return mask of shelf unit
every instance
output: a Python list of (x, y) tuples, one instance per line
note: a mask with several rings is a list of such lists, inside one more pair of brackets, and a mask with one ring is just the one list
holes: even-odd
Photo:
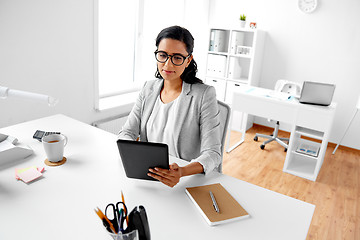
[[(218, 99), (226, 103), (231, 106), (234, 90), (238, 88), (242, 85), (258, 86), (260, 76), (262, 59), (265, 37), (265, 32), (257, 29), (246, 29), (210, 28), (209, 34), (209, 46), (207, 54), (206, 74), (205, 81), (206, 83), (215, 87)], [(236, 125), (245, 121), (247, 130), (251, 127), (254, 120), (253, 116), (249, 117), (245, 114), (238, 112), (232, 112), (232, 118), (230, 127), (234, 130), (241, 131), (242, 126)]]
[(255, 29), (238, 29), (216, 28), (211, 28), (209, 32), (209, 50), (207, 54), (207, 68), (205, 80), (207, 84), (212, 85), (216, 88), (218, 99), (231, 105), (233, 89), (243, 84), (257, 86), (260, 78), (261, 64), (263, 52), (265, 34), (263, 31)]
[[(320, 170), (324, 159), (327, 146), (328, 142), (328, 133), (320, 131), (299, 126), (295, 126), (291, 134), (289, 148), (287, 153), (283, 171), (297, 176), (305, 178), (310, 180), (315, 181)], [(319, 149), (317, 156), (308, 155), (304, 153), (296, 152), (297, 149), (300, 144), (304, 144), (312, 146)], [(314, 139), (320, 140), (320, 143), (316, 141), (308, 140), (301, 137), (303, 136), (308, 137)]]
[[(314, 181), (316, 180), (324, 160), (329, 138), (336, 109), (336, 103), (333, 103), (329, 106), (303, 105), (299, 105), (296, 114), (297, 116), (291, 132), (290, 141), (283, 170), (285, 172)], [(318, 155), (315, 157), (302, 153), (296, 152), (298, 146), (303, 143), (314, 146), (319, 148)], [(312, 140), (307, 140), (302, 137), (312, 138)]]

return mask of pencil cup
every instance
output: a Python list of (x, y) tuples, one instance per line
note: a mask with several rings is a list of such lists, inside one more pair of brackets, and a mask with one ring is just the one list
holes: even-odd
[(132, 232), (128, 233), (123, 233), (125, 234), (119, 233), (117, 234), (109, 233), (111, 237), (115, 240), (139, 240), (138, 230), (133, 230)]

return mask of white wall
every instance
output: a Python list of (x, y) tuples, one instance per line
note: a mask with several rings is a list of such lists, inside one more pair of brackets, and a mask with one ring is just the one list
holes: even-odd
[[(261, 87), (273, 89), (277, 79), (285, 79), (298, 82), (306, 80), (313, 81), (318, 81), (337, 84), (333, 101), (338, 103), (337, 111), (329, 142), (335, 142), (339, 141), (355, 111), (355, 106), (360, 93), (360, 13), (360, 1), (356, 0), (339, 1), (335, 0), (319, 0), (319, 5), (316, 11), (311, 14), (303, 14), (297, 7), (297, 0), (288, 1), (284, 0), (244, 0), (240, 1), (234, 0), (211, 0), (210, 9), (210, 25), (223, 26), (231, 26), (237, 23), (240, 14), (246, 14), (248, 22), (253, 21), (258, 23), (258, 28), (267, 32), (262, 74), (260, 82)], [(359, 113), (341, 144), (360, 150), (360, 114)]]
[[(43, 105), (12, 100), (0, 100), (0, 127), (6, 126), (58, 113), (62, 113), (87, 123), (129, 110), (117, 108), (99, 113), (94, 110), (93, 49), (93, 1), (85, 0), (34, 0), (30, 1), (20, 0), (0, 0), (0, 85), (22, 90), (44, 93), (57, 97), (62, 101), (53, 109)], [(319, 1), (319, 8), (311, 15), (301, 13), (297, 8), (297, 1), (275, 0), (271, 1), (263, 0), (209, 0), (210, 15), (209, 19), (210, 25), (218, 25), (229, 26), (237, 24), (239, 13), (245, 13), (248, 17), (248, 21), (256, 21), (259, 27), (268, 33), (266, 41), (261, 87), (273, 88), (276, 80), (282, 78), (294, 81), (310, 80), (315, 81), (331, 82), (337, 85), (334, 101), (338, 102), (338, 108), (330, 141), (337, 142), (340, 138), (353, 114), (356, 102), (360, 92), (360, 44), (360, 29), (358, 25), (360, 21), (360, 2), (356, 0), (339, 1), (333, 0)], [(207, 15), (207, 1), (202, 0), (203, 7), (197, 3), (192, 12), (194, 16), (185, 16), (185, 24), (195, 35), (195, 51), (200, 73), (204, 72), (208, 36)], [(342, 144), (360, 150), (360, 115), (358, 114)], [(191, 9), (191, 1), (186, 1), (186, 9)], [(192, 21), (197, 24), (191, 26)]]
[(85, 0), (34, 0), (30, 1), (20, 0), (0, 0), (0, 85), (16, 89), (41, 93), (50, 95), (60, 99), (59, 104), (52, 109), (45, 105), (19, 100), (0, 100), (0, 127), (22, 122), (58, 113), (64, 114), (87, 123), (115, 114), (123, 112), (125, 109), (115, 109), (98, 113), (94, 109), (93, 50), (93, 1)]

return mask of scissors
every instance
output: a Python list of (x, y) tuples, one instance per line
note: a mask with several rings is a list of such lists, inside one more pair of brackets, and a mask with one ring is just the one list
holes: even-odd
[[(127, 216), (128, 210), (127, 212), (127, 208), (124, 202), (118, 202), (115, 204), (111, 203), (106, 206), (105, 210), (105, 214), (106, 216), (113, 225), (115, 229), (119, 232), (119, 231), (123, 231), (123, 223)], [(108, 215), (108, 208), (112, 209), (111, 210), (112, 214), (110, 212)], [(119, 204), (123, 206), (123, 208), (119, 208)], [(124, 210), (125, 208), (125, 212)]]

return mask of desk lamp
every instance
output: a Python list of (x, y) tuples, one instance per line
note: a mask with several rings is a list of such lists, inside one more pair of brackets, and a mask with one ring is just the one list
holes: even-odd
[(349, 128), (357, 113), (360, 108), (360, 94), (356, 105), (356, 110), (352, 118), (349, 123), (347, 128), (344, 133), (341, 139), (334, 150), (332, 154), (336, 154), (335, 153), (337, 149), (341, 143)]
[[(24, 158), (32, 154), (33, 150), (29, 147), (25, 145), (17, 144), (18, 140), (14, 137), (6, 135), (0, 133), (0, 160), (15, 160), (20, 158)], [(7, 87), (0, 86), (0, 99), (12, 98), (16, 98), (40, 102), (48, 104), (51, 107), (55, 106), (58, 102), (58, 99), (51, 97), (46, 95), (28, 92), (18, 90), (10, 89)]]
[(10, 89), (7, 87), (0, 86), (0, 99), (13, 98), (20, 98), (20, 99), (36, 101), (46, 103), (50, 106), (52, 107), (56, 105), (58, 103), (58, 99), (56, 99), (52, 97), (46, 95), (28, 92), (18, 90)]

